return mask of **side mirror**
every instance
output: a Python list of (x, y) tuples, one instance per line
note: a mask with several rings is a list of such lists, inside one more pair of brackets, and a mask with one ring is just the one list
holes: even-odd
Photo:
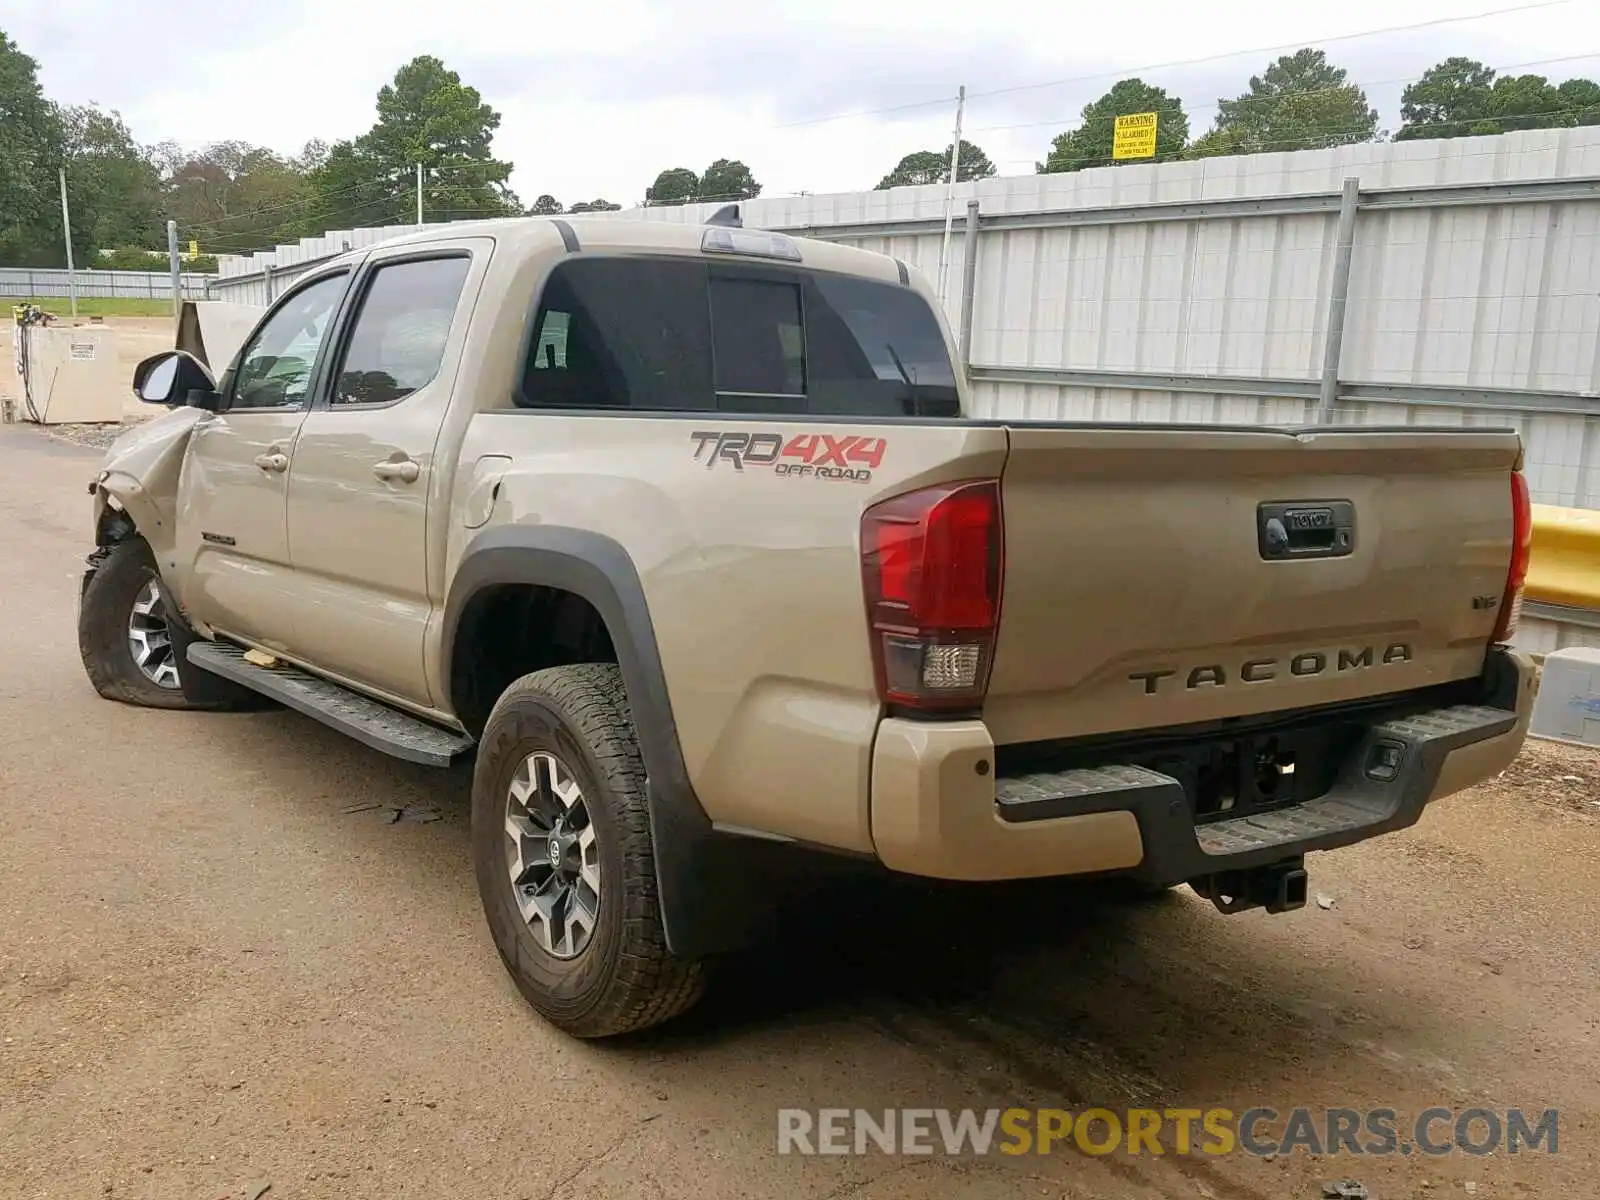
[(215, 395), (215, 382), (207, 367), (187, 352), (174, 350), (154, 355), (140, 362), (134, 371), (133, 390), (143, 402), (170, 406), (188, 402), (191, 392), (199, 390)]

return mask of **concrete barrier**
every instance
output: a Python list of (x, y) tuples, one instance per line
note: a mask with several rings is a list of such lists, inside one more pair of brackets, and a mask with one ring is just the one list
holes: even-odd
[(1514, 643), (1529, 654), (1541, 655), (1572, 647), (1600, 647), (1600, 511), (1535, 504), (1533, 508), (1533, 542), (1522, 617)]
[(1532, 506), (1533, 520), (1532, 554), (1525, 590), (1526, 598), (1540, 603), (1600, 611), (1600, 511), (1537, 504)]

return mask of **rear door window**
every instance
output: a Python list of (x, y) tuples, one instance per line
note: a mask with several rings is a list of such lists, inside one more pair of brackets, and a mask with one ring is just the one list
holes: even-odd
[(331, 401), (334, 406), (376, 405), (393, 403), (428, 385), (437, 375), (471, 260), (466, 254), (438, 258), (407, 260), (381, 265), (374, 271), (366, 289), (335, 380)]
[(906, 287), (869, 280), (750, 265), (663, 258), (591, 258), (561, 263), (552, 274), (541, 301), (516, 403), (531, 408), (788, 413), (871, 417), (960, 415), (956, 383), (940, 325), (925, 300)]
[(625, 408), (661, 411), (709, 410), (712, 406), (712, 366), (704, 268), (699, 263), (664, 259), (593, 258), (560, 264), (547, 282), (524, 374), (518, 405), (539, 408)]

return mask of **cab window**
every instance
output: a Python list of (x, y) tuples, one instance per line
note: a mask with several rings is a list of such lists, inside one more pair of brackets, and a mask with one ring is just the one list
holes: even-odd
[(514, 404), (525, 409), (703, 411), (887, 417), (912, 415), (959, 416), (959, 396), (943, 330), (928, 303), (912, 289), (880, 281), (775, 267), (655, 257), (592, 258), (564, 262), (553, 271), (542, 296)]
[(313, 368), (346, 284), (345, 272), (321, 278), (290, 295), (263, 323), (241, 353), (234, 377), (230, 409), (273, 408), (299, 408), (305, 405)]

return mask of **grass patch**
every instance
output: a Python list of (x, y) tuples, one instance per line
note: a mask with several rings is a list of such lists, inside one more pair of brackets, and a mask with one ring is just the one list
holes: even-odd
[[(157, 299), (118, 297), (80, 297), (77, 303), (79, 317), (170, 317), (172, 313), (171, 298)], [(7, 306), (6, 313), (8, 321), (10, 307), (34, 303), (44, 310), (62, 319), (70, 319), (71, 307), (69, 298), (52, 296), (32, 299), (1, 297), (0, 302)]]

